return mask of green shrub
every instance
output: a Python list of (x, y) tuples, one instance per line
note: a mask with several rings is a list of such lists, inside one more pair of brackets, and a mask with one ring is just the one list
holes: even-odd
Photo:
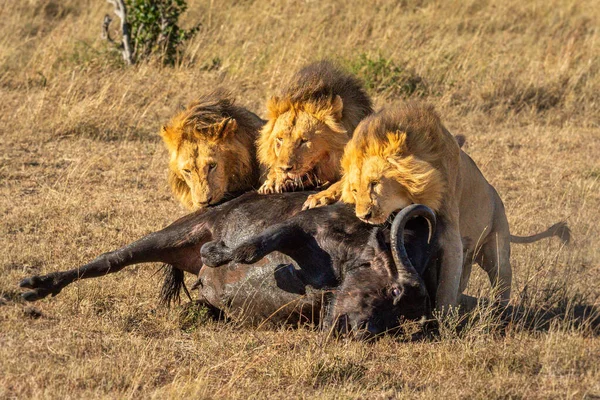
[(200, 29), (200, 24), (186, 30), (180, 28), (178, 24), (179, 17), (187, 8), (186, 0), (125, 0), (128, 14), (127, 19), (130, 27), (134, 61), (158, 57), (163, 63), (171, 65), (175, 63), (178, 58), (181, 46), (192, 37)]

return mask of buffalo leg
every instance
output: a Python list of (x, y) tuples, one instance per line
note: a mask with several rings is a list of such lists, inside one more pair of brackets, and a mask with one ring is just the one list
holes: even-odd
[(188, 218), (176, 222), (161, 231), (153, 233), (131, 244), (114, 251), (103, 254), (89, 263), (77, 268), (65, 271), (60, 271), (41, 276), (35, 276), (23, 279), (20, 283), (20, 287), (33, 290), (21, 294), (26, 301), (33, 301), (41, 299), (49, 295), (55, 296), (66, 286), (78, 280), (97, 277), (117, 272), (129, 265), (148, 262), (164, 262), (188, 272), (197, 273), (201, 265), (199, 258), (198, 249), (203, 242), (210, 239), (210, 232), (203, 227), (202, 221), (195, 221)]
[(295, 224), (284, 223), (270, 227), (260, 234), (253, 237), (245, 241), (236, 247), (232, 248), (228, 247), (221, 241), (214, 241), (205, 243), (201, 249), (202, 260), (205, 265), (211, 267), (217, 267), (232, 261), (247, 264), (253, 264), (275, 250), (288, 254), (293, 251), (294, 247), (299, 248), (305, 246), (307, 242), (314, 239), (299, 226)]

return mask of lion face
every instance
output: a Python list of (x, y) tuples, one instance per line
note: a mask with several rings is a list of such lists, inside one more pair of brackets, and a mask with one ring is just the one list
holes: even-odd
[(190, 192), (190, 207), (194, 210), (202, 208), (212, 204), (218, 203), (224, 196), (227, 191), (228, 182), (227, 182), (224, 161), (224, 155), (220, 148), (215, 144), (194, 142), (186, 140), (182, 142), (171, 164), (172, 169), (189, 188)]
[(259, 170), (256, 160), (256, 150), (255, 146), (256, 136), (265, 122), (245, 108), (234, 105), (234, 99), (230, 93), (221, 89), (212, 92), (201, 96), (172, 118), (167, 125), (162, 126), (160, 134), (170, 155), (169, 168), (169, 183), (174, 196), (187, 208), (194, 210), (219, 203), (226, 197), (232, 197), (255, 187), (258, 182)]
[(278, 175), (292, 179), (299, 178), (312, 170), (318, 162), (323, 161), (328, 155), (328, 144), (325, 138), (333, 134), (328, 126), (313, 116), (305, 112), (296, 113), (289, 111), (280, 116), (275, 123), (271, 134), (272, 148), (274, 159), (272, 165)]
[(343, 149), (349, 138), (346, 130), (340, 121), (342, 116), (343, 102), (339, 95), (318, 103), (304, 102), (300, 104), (294, 104), (284, 101), (280, 101), (276, 96), (268, 101), (269, 120), (262, 130), (258, 143), (258, 160), (268, 168), (268, 178), (263, 187), (268, 184), (276, 185), (278, 191), (286, 186), (285, 182), (290, 182), (297, 186), (311, 185), (338, 180), (340, 175), (340, 161)]
[(344, 173), (341, 200), (347, 203), (355, 204), (356, 216), (366, 222), (373, 224), (383, 223), (394, 212), (412, 204), (422, 204), (432, 208), (436, 213), (440, 209), (445, 188), (445, 180), (441, 172), (432, 164), (419, 156), (407, 143), (407, 133), (398, 130), (380, 134), (378, 139), (363, 141), (355, 138), (347, 145), (342, 162)]
[(345, 197), (355, 204), (355, 212), (357, 217), (365, 222), (372, 224), (380, 224), (386, 221), (392, 213), (413, 203), (409, 193), (402, 184), (392, 177), (393, 173), (393, 164), (380, 157), (375, 156), (367, 159), (358, 165), (352, 166), (346, 178)]
[(169, 166), (170, 170), (169, 182), (175, 195), (188, 209), (195, 210), (219, 203), (230, 191), (243, 190), (252, 186), (254, 170), (252, 147), (245, 144), (235, 138), (238, 126), (235, 120), (227, 119), (222, 122), (208, 129), (221, 133), (217, 135), (205, 133), (202, 135), (196, 131), (186, 135), (183, 130), (176, 127), (163, 127), (161, 134), (171, 154)]

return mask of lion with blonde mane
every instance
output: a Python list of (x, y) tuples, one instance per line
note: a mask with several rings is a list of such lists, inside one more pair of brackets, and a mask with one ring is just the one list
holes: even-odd
[(218, 90), (201, 97), (192, 103), (183, 111), (174, 116), (168, 124), (162, 127), (161, 136), (170, 154), (169, 171), (169, 183), (175, 197), (188, 209), (195, 210), (216, 204), (238, 194), (258, 187), (260, 171), (256, 158), (255, 140), (265, 121), (246, 109), (235, 105), (231, 94), (223, 90)]
[(357, 79), (345, 73), (326, 60), (303, 67), (292, 79), (290, 84), (284, 88), (280, 96), (274, 96), (267, 102), (268, 120), (260, 134), (257, 144), (259, 161), (268, 170), (265, 182), (259, 189), (260, 193), (274, 193), (319, 186), (337, 181), (341, 176), (340, 161), (344, 148), (359, 121), (373, 111), (370, 99)]
[(492, 285), (496, 286), (501, 304), (510, 300), (512, 273), (510, 262), (510, 242), (529, 243), (549, 236), (558, 236), (566, 243), (571, 235), (565, 223), (559, 223), (537, 235), (522, 237), (511, 235), (503, 204), (496, 190), (489, 184), (471, 158), (460, 148), (459, 143), (444, 127), (433, 107), (411, 102), (379, 112), (368, 117), (359, 124), (352, 139), (347, 145), (342, 159), (343, 177), (337, 184), (309, 198), (304, 206), (309, 208), (339, 200), (355, 205), (356, 216), (367, 223), (383, 224), (393, 213), (413, 203), (424, 204), (434, 209), (440, 221), (439, 241), (442, 249), (439, 274), (439, 285), (434, 297), (438, 310), (457, 305), (470, 277), (472, 263), (476, 261), (487, 273)]

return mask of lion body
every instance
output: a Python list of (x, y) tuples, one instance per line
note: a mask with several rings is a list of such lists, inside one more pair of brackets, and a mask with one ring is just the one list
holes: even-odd
[(486, 271), (502, 302), (507, 302), (510, 297), (512, 273), (510, 262), (510, 245), (511, 237), (503, 203), (495, 189), (487, 181), (471, 158), (460, 148), (461, 141), (452, 136), (442, 124), (433, 107), (414, 103), (408, 103), (371, 115), (360, 123), (345, 150), (342, 162), (344, 174), (339, 183), (310, 197), (305, 205), (309, 208), (339, 199), (355, 205), (356, 215), (364, 221), (375, 224), (384, 223), (392, 213), (412, 203), (423, 203), (435, 210), (444, 227), (440, 235), (442, 255), (436, 304), (439, 309), (456, 305), (469, 280), (472, 263), (476, 262)]
[(168, 180), (174, 196), (188, 209), (194, 210), (218, 203), (230, 196), (257, 188), (260, 176), (260, 170), (256, 157), (255, 141), (264, 122), (257, 116), (243, 107), (236, 106), (231, 95), (224, 91), (218, 90), (201, 97), (171, 119), (170, 123), (162, 128), (161, 135), (170, 155)]
[(280, 96), (274, 96), (267, 102), (268, 120), (262, 130), (257, 143), (259, 160), (268, 172), (266, 180), (259, 191), (263, 193), (279, 192), (334, 182), (340, 178), (340, 161), (344, 147), (358, 123), (373, 111), (371, 101), (357, 79), (343, 72), (330, 63), (325, 61), (312, 64), (300, 70), (283, 90)]

